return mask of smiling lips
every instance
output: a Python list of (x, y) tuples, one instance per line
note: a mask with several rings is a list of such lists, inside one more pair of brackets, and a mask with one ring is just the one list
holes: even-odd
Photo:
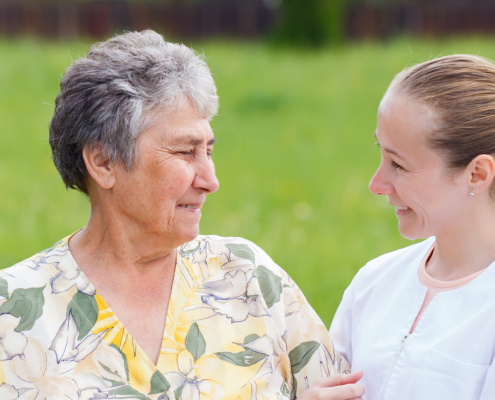
[(201, 205), (197, 205), (183, 204), (179, 204), (179, 206), (178, 207), (186, 209), (192, 211), (199, 211), (201, 209)]
[(395, 210), (396, 214), (400, 214), (405, 213), (411, 210), (411, 208), (406, 206), (394, 206), (396, 207)]
[(403, 205), (398, 205), (394, 204), (389, 201), (389, 204), (393, 206), (395, 206), (395, 210), (396, 214), (399, 214), (404, 213), (411, 210), (411, 208), (407, 206)]

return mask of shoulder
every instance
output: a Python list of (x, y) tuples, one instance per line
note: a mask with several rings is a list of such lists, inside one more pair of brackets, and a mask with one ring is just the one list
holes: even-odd
[(11, 292), (17, 288), (22, 288), (39, 287), (44, 286), (49, 283), (51, 279), (59, 273), (58, 265), (68, 252), (68, 242), (67, 238), (59, 241), (49, 248), (39, 252), (32, 256), (10, 267), (4, 269), (0, 271), (0, 280), (2, 280), (4, 286), (8, 284), (8, 292)]
[[(181, 252), (194, 251), (191, 254), (192, 260), (199, 259), (198, 254), (203, 248), (208, 250), (201, 252), (212, 273), (211, 278), (219, 277), (225, 278), (224, 273), (228, 273), (231, 277), (239, 273), (246, 276), (247, 286), (247, 292), (261, 294), (268, 308), (280, 300), (284, 288), (295, 286), (286, 272), (276, 264), (266, 252), (257, 245), (249, 240), (238, 237), (224, 237), (210, 235), (206, 236), (198, 236), (193, 244), (187, 244), (193, 249), (185, 250), (189, 247), (185, 247)], [(219, 274), (215, 274), (215, 266), (220, 269)], [(200, 251), (193, 250), (195, 248)]]
[(427, 252), (431, 247), (435, 241), (435, 237), (430, 237), (422, 242), (384, 254), (368, 262), (358, 273), (355, 278), (355, 284), (359, 285), (362, 281), (367, 287), (372, 286), (374, 282), (391, 279), (396, 282), (397, 276), (408, 277), (411, 273), (416, 274), (418, 268), (420, 263)]
[(263, 249), (251, 241), (250, 240), (238, 237), (224, 237), (213, 235), (204, 236), (200, 235), (196, 240), (200, 243), (199, 247), (208, 247), (209, 251), (214, 254), (222, 254), (226, 255), (226, 261), (249, 260), (258, 271), (269, 270), (281, 277), (287, 275), (283, 269), (279, 267)]
[(368, 262), (363, 269), (374, 271), (382, 269), (386, 269), (394, 265), (407, 263), (417, 259), (422, 258), (431, 247), (435, 241), (435, 237), (431, 237), (421, 242), (384, 254)]
[(207, 244), (211, 249), (227, 251), (234, 255), (244, 256), (248, 256), (254, 263), (259, 260), (264, 260), (268, 259), (273, 262), (266, 252), (253, 242), (247, 239), (239, 237), (225, 237), (214, 235), (199, 235), (195, 241)]

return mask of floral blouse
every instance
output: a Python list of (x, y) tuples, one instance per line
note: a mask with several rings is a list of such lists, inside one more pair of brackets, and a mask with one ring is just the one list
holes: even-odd
[(147, 357), (75, 262), (69, 250), (67, 237), (50, 248), (12, 267), (0, 271), (0, 400), (108, 399), (214, 400), (294, 399), (319, 378), (350, 371), (349, 365), (334, 349), (326, 328), (291, 278), (257, 246), (245, 239), (201, 236), (177, 249), (177, 262), (159, 359), (156, 366)]

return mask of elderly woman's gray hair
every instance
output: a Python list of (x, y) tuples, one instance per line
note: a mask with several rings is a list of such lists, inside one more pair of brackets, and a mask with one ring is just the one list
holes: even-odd
[(85, 146), (100, 147), (112, 163), (122, 162), (129, 171), (136, 163), (136, 140), (153, 122), (153, 117), (158, 113), (170, 113), (178, 110), (188, 100), (202, 117), (210, 119), (217, 113), (218, 101), (215, 84), (208, 67), (202, 57), (184, 45), (165, 42), (162, 36), (149, 30), (124, 34), (92, 46), (86, 56), (75, 61), (68, 69), (61, 80), (60, 91), (56, 99), (54, 115), (50, 125), (50, 142), (54, 162), (66, 186), (87, 193), (87, 171), (82, 154)]

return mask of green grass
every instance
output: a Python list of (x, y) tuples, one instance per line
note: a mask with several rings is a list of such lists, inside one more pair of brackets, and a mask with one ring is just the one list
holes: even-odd
[[(228, 42), (206, 42), (194, 47), (204, 50), (216, 80), (221, 101), (220, 114), (211, 122), (219, 141), (215, 149), (215, 161), (221, 189), (209, 198), (203, 212), (201, 233), (246, 237), (259, 245), (293, 277), (328, 326), (344, 291), (360, 267), (377, 255), (411, 244), (397, 233), (394, 210), (382, 199), (368, 193), (367, 185), (379, 162), (379, 150), (373, 145), (377, 106), (391, 79), (406, 65), (426, 60), (433, 56), (465, 52), (495, 58), (495, 47), (491, 38), (467, 38), (433, 41), (401, 38), (384, 44), (373, 43), (351, 44), (340, 48), (308, 52), (287, 49), (276, 50), (266, 45)], [(16, 41), (0, 41), (0, 267), (6, 267), (31, 255), (85, 225), (89, 214), (89, 204), (82, 195), (65, 190), (50, 159), (48, 128), (60, 76), (74, 57), (85, 52), (88, 44), (70, 43), (55, 44), (25, 39)]]

